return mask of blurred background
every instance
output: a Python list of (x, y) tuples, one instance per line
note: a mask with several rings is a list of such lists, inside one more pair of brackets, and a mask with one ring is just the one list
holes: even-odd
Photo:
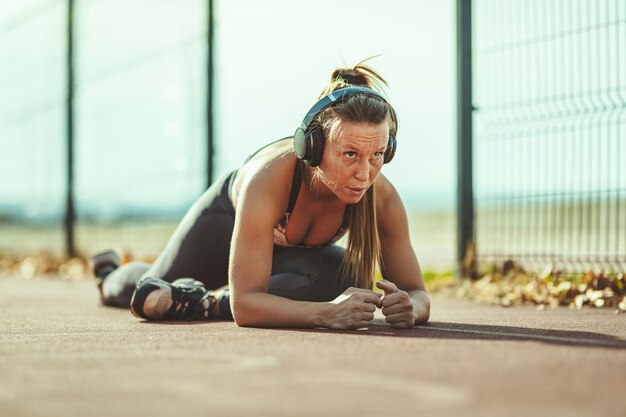
[[(396, 185), (409, 213), (413, 245), (424, 270), (452, 270), (457, 256), (457, 224), (468, 218), (471, 232), (460, 237), (473, 243), (477, 259), (491, 262), (512, 259), (538, 269), (556, 262), (573, 269), (603, 268), (623, 271), (626, 259), (626, 4), (621, 0), (421, 0), (359, 1), (215, 0), (0, 0), (0, 252), (23, 253), (45, 250), (60, 256), (68, 252), (67, 226), (68, 206), (74, 229), (73, 251), (85, 255), (116, 246), (145, 259), (156, 256), (190, 204), (205, 190), (208, 180), (238, 167), (249, 154), (270, 141), (292, 134), (336, 67), (352, 65), (370, 56), (381, 55), (368, 63), (390, 82), (388, 95), (399, 116), (398, 155), (382, 172)], [(212, 79), (212, 124), (208, 123), (209, 79)], [(459, 39), (467, 39), (472, 53), (463, 55)], [(470, 128), (459, 126), (462, 114), (469, 114)], [(456, 200), (457, 195), (469, 196), (470, 208)], [(460, 4), (472, 12), (464, 21), (460, 16)], [(471, 107), (456, 109), (463, 96)], [(458, 89), (469, 78), (470, 92)]]
[[(355, 1), (321, 1), (314, 3), (280, 0), (265, 1), (214, 1), (214, 101), (213, 178), (238, 167), (249, 154), (270, 141), (292, 134), (337, 66), (351, 66), (368, 57), (382, 54), (369, 63), (390, 82), (389, 97), (400, 116), (399, 154), (384, 171), (398, 187), (411, 213), (427, 213), (437, 220), (436, 234), (414, 236), (416, 246), (423, 242), (435, 264), (447, 267), (453, 258), (454, 150), (454, 18), (452, 1), (393, 1), (388, 3)], [(138, 256), (153, 256), (159, 251), (182, 215), (207, 186), (207, 1), (193, 0), (82, 0), (73, 2), (74, 50), (74, 193), (76, 212), (76, 249), (84, 255), (116, 245)], [(0, 245), (5, 249), (24, 251), (44, 248), (60, 254), (65, 252), (64, 219), (66, 211), (67, 131), (67, 0), (0, 1), (0, 92), (0, 178)]]

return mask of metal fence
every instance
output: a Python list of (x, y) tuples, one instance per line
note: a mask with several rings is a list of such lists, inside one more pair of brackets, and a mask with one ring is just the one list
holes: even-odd
[(472, 145), (473, 155), (474, 237), (479, 261), (501, 261), (511, 259), (537, 271), (549, 265), (569, 271), (626, 271), (626, 3), (622, 0), (473, 0), (471, 5), (473, 133)]
[(183, 212), (206, 187), (211, 178), (212, 133), (211, 128), (212, 27), (209, 23), (213, 0), (191, 0), (181, 4), (172, 0), (117, 2), (58, 0), (38, 0), (29, 2), (7, 4), (0, 17), (0, 70), (0, 143), (2, 147), (0, 170), (0, 250), (13, 249), (32, 251), (44, 249), (57, 254), (92, 253), (112, 246), (142, 248), (133, 252), (138, 256), (152, 256), (164, 245)]
[[(302, 1), (284, 9), (284, 2), (216, 1), (218, 24), (218, 113), (216, 155), (212, 153), (213, 71), (212, 0), (141, 0), (119, 1), (87, 0), (31, 0), (23, 2), (3, 2), (0, 14), (0, 162), (0, 262), (4, 252), (30, 253), (45, 250), (60, 255), (74, 251), (87, 255), (113, 246), (132, 251), (134, 256), (153, 256), (161, 250), (185, 211), (210, 182), (213, 171), (217, 176), (240, 165), (243, 157), (273, 139), (291, 133), (333, 66), (350, 64), (379, 52), (387, 55), (371, 65), (394, 79), (394, 106), (409, 117), (403, 125), (404, 150), (385, 171), (407, 203), (415, 249), (423, 265), (448, 269), (452, 260), (450, 193), (452, 161), (444, 160), (450, 147), (448, 93), (450, 74), (440, 68), (449, 68), (448, 37), (452, 32), (451, 4), (432, 0), (433, 8), (420, 2), (396, 1), (372, 4), (361, 16), (332, 31), (312, 32), (296, 16), (302, 16)], [(304, 18), (313, 24), (325, 19), (324, 11), (335, 5), (332, 0), (325, 0)], [(413, 163), (415, 152), (430, 156), (422, 161), (421, 171), (429, 175), (406, 176), (406, 167)], [(377, 24), (381, 14), (400, 16), (391, 27)], [(298, 86), (288, 100), (276, 91), (285, 86)], [(421, 41), (419, 53), (414, 51), (415, 39), (436, 39), (437, 48)], [(299, 45), (318, 44), (315, 58)], [(342, 5), (359, 8), (359, 0), (345, 0)], [(294, 62), (305, 63), (292, 72)], [(420, 67), (419, 83), (414, 69)]]

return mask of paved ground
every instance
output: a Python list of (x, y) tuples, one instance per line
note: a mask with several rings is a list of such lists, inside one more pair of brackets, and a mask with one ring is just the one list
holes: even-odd
[(616, 315), (611, 311), (562, 309), (539, 311), (533, 308), (504, 308), (435, 298), (430, 324), (409, 330), (392, 330), (379, 320), (368, 330), (345, 332), (317, 330), (282, 330), (238, 328), (231, 322), (154, 324), (138, 321), (127, 311), (98, 306), (95, 288), (90, 281), (67, 282), (49, 279), (24, 280), (0, 278), (0, 416), (103, 416), (107, 415), (194, 416), (384, 416), (620, 416), (626, 415), (626, 403), (623, 399), (626, 380), (626, 315)]

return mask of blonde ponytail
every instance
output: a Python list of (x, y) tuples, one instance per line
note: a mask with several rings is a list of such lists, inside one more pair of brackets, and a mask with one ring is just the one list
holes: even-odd
[[(343, 284), (363, 288), (371, 288), (373, 276), (377, 265), (382, 265), (381, 244), (377, 226), (375, 186), (372, 184), (360, 201), (350, 207), (349, 233), (347, 246), (340, 271), (340, 278)], [(357, 94), (324, 110), (318, 117), (318, 121), (324, 130), (327, 140), (332, 140), (333, 127), (340, 120), (371, 124), (388, 123), (391, 134), (395, 135), (396, 125), (395, 116), (391, 107), (385, 100), (369, 95), (361, 95)], [(361, 86), (370, 88), (384, 94), (383, 87), (388, 84), (377, 72), (364, 64), (365, 60), (350, 68), (339, 68), (334, 70), (330, 79), (330, 83), (322, 92), (321, 97), (341, 88), (353, 86)]]

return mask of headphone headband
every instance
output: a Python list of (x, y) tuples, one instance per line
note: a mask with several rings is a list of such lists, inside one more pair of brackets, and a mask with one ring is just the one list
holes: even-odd
[(320, 99), (307, 113), (303, 120), (301, 127), (306, 131), (309, 125), (317, 115), (319, 113), (336, 102), (342, 100), (347, 96), (358, 94), (364, 94), (381, 98), (386, 102), (386, 100), (378, 93), (370, 88), (360, 87), (346, 87), (332, 92)]
[[(388, 104), (387, 100), (380, 94), (374, 90), (366, 87), (346, 87), (334, 91), (323, 97), (308, 111), (302, 122), (301, 126), (297, 128), (294, 134), (294, 151), (297, 157), (303, 160), (307, 165), (314, 166), (318, 166), (321, 160), (324, 144), (324, 137), (320, 127), (317, 126), (309, 132), (309, 126), (318, 114), (335, 103), (353, 95), (362, 94), (377, 97), (381, 99)], [(393, 158), (396, 148), (396, 142), (395, 135), (390, 134), (387, 148), (384, 158), (384, 162), (387, 163)], [(397, 125), (397, 120), (394, 113), (392, 116)], [(394, 109), (389, 109), (392, 113)]]

